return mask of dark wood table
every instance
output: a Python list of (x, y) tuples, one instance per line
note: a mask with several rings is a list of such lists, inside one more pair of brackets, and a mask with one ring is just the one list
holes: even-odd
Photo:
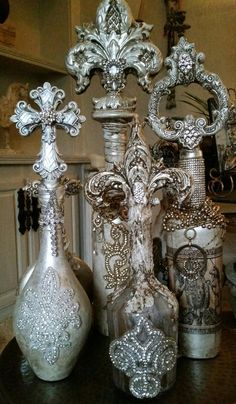
[[(143, 401), (125, 395), (113, 386), (112, 379), (111, 365), (108, 356), (109, 339), (93, 332), (90, 337), (71, 375), (65, 380), (58, 382), (45, 382), (38, 379), (32, 371), (14, 339), (6, 346), (0, 358), (0, 404), (116, 404), (139, 403)], [(223, 320), (222, 350), (216, 358), (207, 360), (197, 360), (182, 358), (178, 359), (177, 378), (175, 386), (163, 396), (144, 402), (162, 404), (236, 404), (236, 321), (233, 317), (232, 312), (224, 312)]]

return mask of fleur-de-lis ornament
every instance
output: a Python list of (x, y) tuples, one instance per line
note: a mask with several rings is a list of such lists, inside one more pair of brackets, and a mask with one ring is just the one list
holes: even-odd
[[(177, 322), (178, 304), (173, 294), (155, 278), (153, 268), (152, 239), (151, 234), (152, 206), (160, 201), (154, 197), (155, 191), (163, 187), (179, 196), (181, 202), (191, 190), (191, 179), (183, 170), (171, 168), (167, 170), (161, 162), (152, 165), (151, 155), (148, 148), (141, 136), (141, 125), (136, 121), (133, 127), (123, 164), (116, 164), (111, 171), (101, 171), (90, 178), (85, 187), (85, 192), (88, 200), (101, 215), (127, 216), (127, 223), (130, 234), (130, 268), (131, 278), (129, 283), (120, 281), (120, 287), (111, 295), (108, 307), (109, 333), (112, 340), (110, 351), (111, 359), (115, 367), (114, 378), (115, 384), (125, 391), (128, 384), (130, 392), (138, 398), (148, 398), (153, 397), (166, 390), (172, 385), (175, 379), (175, 374), (177, 330)], [(140, 338), (143, 349), (136, 349)], [(114, 193), (121, 198), (114, 203)], [(126, 383), (125, 378), (129, 378), (129, 384)], [(152, 343), (148, 343), (151, 337)], [(151, 359), (147, 363), (147, 358)]]
[(60, 178), (67, 168), (58, 151), (56, 141), (56, 126), (60, 127), (66, 130), (72, 136), (78, 135), (82, 123), (85, 119), (81, 114), (75, 102), (71, 102), (61, 110), (57, 112), (57, 108), (65, 96), (65, 92), (45, 82), (43, 86), (31, 91), (30, 95), (39, 107), (39, 111), (34, 109), (23, 101), (18, 103), (12, 119), (23, 136), (28, 135), (38, 127), (42, 128), (42, 143), (39, 158), (33, 166), (34, 171), (41, 176), (41, 181), (33, 184), (32, 191), (38, 195), (41, 208), (39, 223), (41, 228), (40, 247), (38, 258), (33, 266), (25, 275), (21, 282), (20, 291), (16, 304), (13, 323), (17, 341), (24, 355), (39, 378), (49, 381), (61, 380), (69, 375), (77, 359), (77, 355), (82, 348), (89, 330), (91, 322), (91, 310), (90, 303), (86, 294), (72, 271), (65, 249), (64, 230), (64, 197), (66, 190), (66, 184)]
[(108, 93), (120, 93), (126, 84), (126, 76), (131, 68), (135, 70), (137, 74), (139, 84), (147, 91), (151, 91), (151, 83), (150, 76), (154, 75), (161, 69), (162, 59), (159, 49), (149, 41), (150, 33), (152, 26), (143, 22), (135, 22), (133, 18), (127, 2), (123, 0), (103, 0), (97, 10), (97, 15), (96, 24), (90, 24), (75, 28), (78, 36), (78, 44), (70, 50), (66, 60), (67, 68), (72, 75), (76, 77), (77, 83), (76, 91), (80, 93), (86, 89), (90, 82), (90, 77), (93, 70), (99, 69), (102, 73), (102, 84)]

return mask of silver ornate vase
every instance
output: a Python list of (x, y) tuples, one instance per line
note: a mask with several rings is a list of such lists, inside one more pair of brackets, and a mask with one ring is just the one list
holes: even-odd
[[(140, 126), (137, 122), (133, 127), (123, 164), (115, 165), (111, 171), (104, 171), (97, 174), (88, 180), (85, 190), (89, 202), (104, 214), (113, 206), (110, 192), (115, 189), (119, 190), (123, 197), (120, 208), (116, 213), (117, 216), (127, 211), (127, 223), (131, 239), (130, 274), (130, 280), (126, 285), (122, 285), (110, 295), (108, 306), (108, 316), (109, 334), (111, 339), (110, 350), (110, 357), (113, 364), (113, 377), (116, 387), (138, 398), (149, 398), (157, 396), (171, 387), (175, 381), (177, 352), (178, 314), (178, 304), (174, 295), (155, 278), (153, 268), (152, 244), (151, 231), (152, 211), (151, 206), (160, 203), (158, 199), (151, 197), (157, 189), (167, 186), (179, 194), (180, 199), (186, 197), (190, 189), (191, 183), (190, 179), (181, 169), (165, 169), (160, 162), (152, 166), (149, 150), (140, 135)], [(103, 200), (106, 205), (106, 212), (102, 210), (105, 206)], [(111, 209), (110, 215), (115, 211)]]
[(43, 86), (31, 91), (30, 95), (40, 107), (40, 111), (35, 110), (24, 102), (19, 102), (12, 118), (22, 135), (29, 135), (37, 126), (42, 126), (42, 146), (39, 158), (32, 167), (42, 178), (38, 186), (38, 195), (41, 208), (40, 223), (41, 234), (39, 255), (32, 272), (26, 280), (16, 302), (13, 322), (16, 339), (23, 353), (36, 375), (40, 378), (47, 381), (55, 381), (63, 379), (69, 375), (86, 340), (91, 324), (91, 307), (87, 295), (73, 273), (64, 248), (64, 201), (65, 187), (60, 183), (60, 179), (67, 167), (60, 157), (56, 145), (56, 126), (60, 126), (73, 136), (77, 135), (84, 119), (74, 102), (69, 103), (62, 111), (55, 110), (64, 97), (64, 92), (52, 86), (45, 82)]
[[(188, 357), (199, 358), (212, 358), (219, 352), (221, 335), (221, 295), (223, 279), (222, 256), (223, 238), (225, 230), (224, 216), (219, 213), (219, 208), (206, 197), (205, 184), (205, 164), (199, 144), (203, 137), (213, 135), (224, 125), (228, 115), (228, 101), (227, 92), (217, 75), (205, 71), (203, 65), (204, 55), (195, 51), (194, 44), (189, 44), (183, 36), (177, 46), (173, 47), (171, 56), (166, 59), (168, 74), (164, 79), (156, 83), (149, 105), (149, 123), (156, 133), (162, 139), (170, 141), (178, 141), (180, 145), (180, 153), (179, 166), (191, 175), (193, 179), (194, 189), (192, 195), (183, 202), (180, 207), (176, 201), (170, 204), (163, 222), (163, 226), (166, 231), (168, 268), (169, 272), (169, 286), (178, 298), (180, 307), (179, 338), (180, 353)], [(174, 87), (181, 84), (188, 85), (194, 82), (211, 91), (217, 99), (218, 109), (213, 123), (209, 126), (204, 118), (195, 119), (190, 115), (185, 117), (183, 121), (167, 122), (166, 117), (159, 117), (159, 106), (161, 97)]]
[[(70, 50), (66, 59), (66, 66), (71, 75), (76, 78), (76, 90), (79, 94), (86, 89), (90, 82), (91, 72), (98, 70), (102, 77), (102, 84), (106, 92), (106, 96), (93, 100), (94, 106), (93, 118), (102, 123), (105, 147), (105, 163), (108, 170), (115, 164), (123, 161), (126, 148), (130, 123), (133, 119), (136, 106), (136, 99), (125, 97), (122, 92), (126, 85), (126, 76), (131, 70), (137, 74), (138, 82), (145, 91), (151, 92), (151, 76), (156, 74), (161, 69), (162, 59), (159, 49), (148, 40), (152, 26), (143, 22), (134, 21), (131, 11), (126, 1), (122, 0), (102, 0), (97, 10), (96, 23), (77, 27), (78, 43)], [(102, 334), (108, 335), (107, 312), (107, 301), (108, 295), (119, 287), (120, 283), (125, 284), (129, 278), (129, 233), (121, 218), (114, 221), (95, 212), (93, 216), (94, 236), (94, 255), (93, 259), (94, 285), (94, 308), (96, 325)], [(116, 197), (114, 192), (114, 202)]]

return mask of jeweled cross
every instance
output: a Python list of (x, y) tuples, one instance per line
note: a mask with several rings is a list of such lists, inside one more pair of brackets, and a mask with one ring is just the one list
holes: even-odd
[(56, 127), (62, 128), (72, 136), (78, 136), (81, 127), (81, 123), (85, 121), (85, 117), (80, 115), (80, 111), (75, 102), (70, 102), (61, 110), (57, 112), (57, 106), (61, 103), (65, 96), (65, 92), (55, 86), (51, 86), (49, 82), (45, 82), (43, 86), (31, 91), (30, 96), (41, 109), (37, 111), (24, 101), (19, 101), (15, 110), (15, 114), (11, 117), (11, 121), (15, 123), (21, 135), (26, 136), (31, 134), (37, 127), (42, 127), (42, 144), (38, 159), (33, 166), (34, 171), (38, 173), (43, 179), (52, 180), (58, 179), (66, 171), (67, 167), (61, 158), (56, 145)]

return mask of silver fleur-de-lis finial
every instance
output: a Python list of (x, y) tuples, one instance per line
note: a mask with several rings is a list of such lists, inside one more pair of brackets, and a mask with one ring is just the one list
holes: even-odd
[[(186, 149), (191, 150), (197, 147), (204, 136), (209, 136), (213, 135), (221, 129), (225, 124), (228, 117), (229, 107), (228, 96), (227, 91), (220, 79), (216, 74), (207, 72), (204, 68), (203, 63), (205, 58), (203, 53), (197, 53), (193, 43), (189, 43), (184, 37), (181, 37), (177, 45), (172, 48), (171, 55), (165, 59), (165, 64), (168, 70), (166, 76), (155, 84), (153, 91), (150, 98), (148, 121), (151, 127), (160, 138), (170, 141), (174, 141), (178, 140), (181, 145)], [(161, 98), (169, 93), (171, 89), (178, 85), (188, 85), (192, 83), (196, 83), (210, 92), (216, 98), (217, 109), (214, 114), (215, 118), (213, 124), (207, 124), (206, 120), (202, 117), (196, 119), (191, 115), (187, 115), (183, 121), (177, 120), (170, 127), (170, 121), (164, 117), (159, 115)]]
[[(143, 140), (141, 136), (141, 126), (137, 121), (132, 129), (132, 131), (123, 163), (115, 164), (112, 170), (103, 170), (89, 178), (85, 185), (85, 194), (89, 203), (103, 216), (108, 218), (120, 216), (123, 219), (127, 212), (127, 220), (130, 231), (132, 242), (130, 264), (132, 271), (137, 272), (142, 268), (146, 268), (147, 272), (153, 269), (153, 264), (151, 236), (150, 226), (152, 215), (151, 207), (160, 201), (153, 197), (156, 190), (165, 187), (170, 192), (176, 194), (180, 203), (187, 197), (191, 189), (192, 182), (190, 177), (183, 170), (176, 168), (165, 168), (161, 162), (152, 165), (150, 152), (148, 147)], [(123, 285), (121, 281), (119, 287)], [(142, 254), (138, 253), (142, 250)]]
[(126, 1), (122, 0), (103, 0), (97, 10), (96, 24), (91, 24), (78, 27), (76, 29), (78, 36), (78, 44), (69, 51), (66, 61), (67, 70), (77, 79), (77, 85), (76, 90), (79, 94), (84, 91), (90, 83), (90, 79), (92, 72), (97, 71), (102, 72), (102, 84), (108, 93), (120, 93), (126, 84), (126, 75), (132, 69), (137, 72), (138, 82), (145, 91), (151, 92), (151, 82), (150, 77), (158, 72), (162, 65), (162, 57), (159, 49), (148, 40), (153, 26), (142, 22), (138, 22), (134, 21), (129, 7)]
[(36, 128), (42, 127), (42, 144), (38, 159), (33, 166), (34, 171), (38, 173), (43, 179), (52, 180), (58, 179), (66, 171), (67, 167), (61, 158), (56, 145), (56, 127), (62, 128), (72, 136), (78, 136), (81, 127), (81, 123), (85, 121), (85, 117), (81, 115), (76, 103), (72, 101), (61, 110), (57, 111), (59, 105), (65, 97), (64, 91), (46, 82), (43, 86), (31, 91), (30, 96), (41, 109), (37, 111), (24, 101), (19, 101), (15, 110), (15, 114), (11, 117), (11, 121), (15, 123), (21, 135), (24, 136), (30, 135)]

